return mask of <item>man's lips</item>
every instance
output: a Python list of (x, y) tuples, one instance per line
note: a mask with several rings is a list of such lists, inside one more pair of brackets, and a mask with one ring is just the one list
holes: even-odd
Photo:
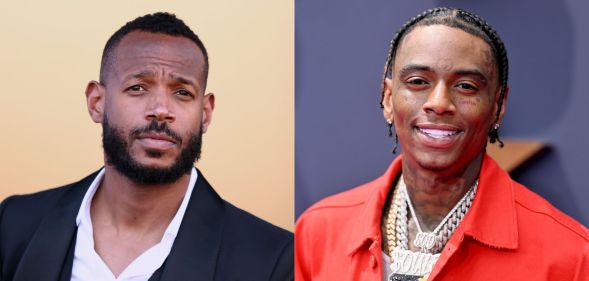
[(449, 147), (457, 140), (459, 135), (463, 133), (461, 129), (455, 126), (444, 124), (428, 124), (417, 124), (415, 127), (416, 131), (418, 132), (419, 138), (424, 145), (435, 148), (445, 148)]
[(159, 133), (145, 133), (147, 134), (142, 134), (138, 136), (139, 139), (143, 139), (147, 138), (150, 139), (166, 141), (174, 143), (176, 143), (176, 140), (175, 140), (171, 137), (165, 134)]
[(170, 148), (174, 146), (178, 143), (176, 140), (165, 134), (153, 133), (148, 133), (146, 134), (142, 134), (137, 137), (138, 142), (144, 146), (150, 149), (162, 150)]

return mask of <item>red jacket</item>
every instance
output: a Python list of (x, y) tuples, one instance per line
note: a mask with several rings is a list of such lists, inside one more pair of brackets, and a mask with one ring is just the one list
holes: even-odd
[[(541, 197), (514, 181), (489, 156), (485, 156), (480, 173), (478, 190), (471, 208), (446, 245), (428, 280), (502, 280), (552, 280), (556, 281), (589, 280), (589, 231), (584, 226), (562, 213)], [(295, 280), (301, 281), (316, 280), (337, 281), (346, 280), (382, 280), (381, 236), (380, 225), (383, 206), (395, 178), (401, 171), (402, 160), (398, 157), (384, 175), (369, 183), (322, 200), (305, 211), (297, 221), (295, 233)]]

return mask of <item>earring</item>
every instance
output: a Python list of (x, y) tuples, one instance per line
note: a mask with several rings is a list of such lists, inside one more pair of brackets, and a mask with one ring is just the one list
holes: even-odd
[(500, 126), (500, 124), (499, 123), (495, 123), (494, 128), (493, 126), (494, 130), (498, 130)]

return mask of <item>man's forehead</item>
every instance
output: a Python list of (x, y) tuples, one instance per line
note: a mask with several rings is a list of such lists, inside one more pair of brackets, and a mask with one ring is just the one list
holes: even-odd
[[(204, 55), (198, 46), (188, 38), (160, 33), (155, 33), (139, 31), (133, 31), (122, 38), (115, 48), (114, 53), (116, 55), (124, 52), (126, 56), (131, 55), (138, 54), (138, 52), (153, 53), (157, 53), (176, 56), (188, 59), (192, 58), (197, 62), (204, 63)], [(144, 55), (143, 53), (139, 53), (140, 55)]]
[(174, 68), (176, 74), (193, 76), (197, 78), (201, 78), (205, 69), (205, 59), (203, 54), (197, 45), (188, 38), (164, 34), (138, 31), (135, 31), (125, 35), (113, 51), (112, 62), (112, 69), (120, 75), (124, 73), (127, 74), (142, 72), (150, 72), (157, 73), (156, 69), (158, 66)]
[(494, 64), (490, 46), (482, 39), (457, 28), (450, 27), (443, 25), (432, 25), (430, 26), (420, 26), (415, 28), (403, 38), (396, 55), (394, 68), (398, 71), (398, 68), (409, 64), (426, 65), (434, 69), (444, 71), (452, 71), (458, 69), (477, 69), (481, 71), (486, 72), (491, 76), (494, 71)]

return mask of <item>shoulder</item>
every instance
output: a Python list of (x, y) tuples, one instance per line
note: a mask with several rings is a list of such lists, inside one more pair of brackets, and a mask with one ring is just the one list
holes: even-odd
[(247, 243), (259, 243), (266, 244), (285, 243), (293, 238), (293, 234), (285, 230), (259, 218), (254, 215), (235, 206), (221, 197), (215, 190), (211, 184), (206, 180), (203, 174), (199, 171), (199, 176), (194, 189), (191, 200), (191, 204), (196, 204), (200, 206), (199, 212), (203, 215), (202, 212), (205, 212), (207, 216), (215, 216), (218, 223), (222, 223), (223, 231), (228, 236), (229, 242), (236, 239), (245, 240), (251, 240)]
[(315, 203), (304, 212), (301, 215), (297, 221), (297, 228), (306, 225), (323, 225), (324, 222), (328, 220), (347, 219), (360, 211), (374, 190), (374, 181), (327, 197)]
[(226, 215), (225, 232), (244, 241), (248, 241), (247, 245), (243, 246), (252, 246), (262, 250), (266, 247), (268, 251), (276, 247), (283, 247), (292, 242), (293, 238), (293, 234), (290, 232), (261, 219), (225, 201), (226, 211)]
[[(81, 201), (85, 190), (84, 185), (88, 177), (79, 182), (27, 195), (16, 195), (8, 198), (3, 201), (0, 206), (0, 266), (5, 271), (1, 274), (6, 274), (11, 270), (16, 269), (20, 259), (27, 249), (32, 238), (39, 227), (48, 215), (53, 213), (62, 206), (71, 207), (71, 212), (76, 212), (75, 207), (75, 202), (71, 202), (72, 199)], [(57, 213), (59, 216), (63, 213)]]
[(15, 195), (7, 198), (1, 203), (0, 224), (0, 229), (10, 229), (14, 230), (15, 225), (21, 228), (28, 226), (33, 227), (38, 224), (47, 212), (56, 206), (60, 204), (60, 199), (67, 193), (80, 184), (80, 182), (70, 184), (30, 194), (22, 195)]
[[(543, 198), (521, 185), (515, 182), (514, 187), (515, 202), (517, 214), (519, 242), (522, 252), (534, 253), (534, 256), (545, 257), (542, 262), (550, 264), (551, 272), (560, 276), (567, 280), (578, 280), (589, 273), (589, 231), (581, 224), (559, 210)], [(537, 267), (543, 263), (536, 263)]]
[[(340, 247), (343, 245), (348, 245), (351, 233), (359, 231), (359, 228), (368, 228), (377, 227), (370, 224), (371, 219), (367, 212), (372, 213), (371, 199), (376, 191), (372, 182), (325, 198), (314, 204), (299, 216), (295, 228), (296, 237), (295, 235), (297, 253), (298, 262), (303, 262), (302, 259), (306, 259), (308, 263), (330, 253), (344, 255), (347, 247)], [(370, 229), (363, 229), (367, 231)]]
[(80, 181), (62, 186), (26, 195), (15, 195), (7, 198), (1, 203), (0, 212), (0, 241), (4, 243), (5, 235), (10, 234), (14, 236), (27, 234), (31, 235), (47, 213), (58, 206), (72, 203), (68, 200), (81, 200), (85, 191), (97, 173), (93, 173)]
[(385, 173), (371, 181), (347, 190), (324, 198), (311, 206), (298, 218), (297, 225), (306, 224), (311, 221), (327, 219), (333, 220), (339, 218), (346, 220), (351, 216), (359, 215), (358, 211), (363, 209), (365, 205), (370, 203), (375, 197), (386, 197), (391, 185), (401, 170), (402, 157), (397, 157), (389, 166)]
[[(253, 273), (248, 270), (242, 272), (242, 277), (249, 276), (248, 274), (256, 275), (259, 280), (290, 280), (293, 278), (294, 256), (294, 235), (290, 232), (263, 220), (237, 207), (224, 200), (225, 212), (224, 235), (221, 250), (222, 260), (235, 260), (242, 265), (253, 270)], [(230, 272), (232, 268), (226, 268)]]
[(245, 234), (251, 234), (256, 236), (260, 235), (279, 240), (285, 240), (292, 239), (292, 233), (261, 219), (254, 215), (235, 206), (225, 200), (227, 218), (228, 220), (228, 227), (233, 228), (243, 228), (242, 231)]
[(519, 183), (514, 183), (514, 189), (515, 201), (518, 208), (518, 215), (524, 219), (523, 223), (531, 224), (532, 227), (542, 227), (545, 233), (548, 231), (557, 234), (570, 236), (570, 239), (576, 240), (581, 243), (585, 244), (589, 243), (589, 231), (584, 226), (555, 207), (546, 200)]
[(555, 207), (546, 200), (523, 185), (513, 180), (507, 172), (500, 168), (496, 162), (487, 156), (483, 164), (483, 168), (481, 172), (481, 180), (493, 184), (498, 187), (503, 186), (508, 186), (511, 188), (503, 190), (493, 189), (497, 192), (510, 192), (509, 202), (513, 202), (518, 234), (524, 238), (524, 241), (533, 241), (537, 245), (555, 245), (554, 241), (562, 241), (562, 244), (573, 245), (577, 245), (589, 243), (589, 237), (588, 230), (583, 225), (571, 218)]

